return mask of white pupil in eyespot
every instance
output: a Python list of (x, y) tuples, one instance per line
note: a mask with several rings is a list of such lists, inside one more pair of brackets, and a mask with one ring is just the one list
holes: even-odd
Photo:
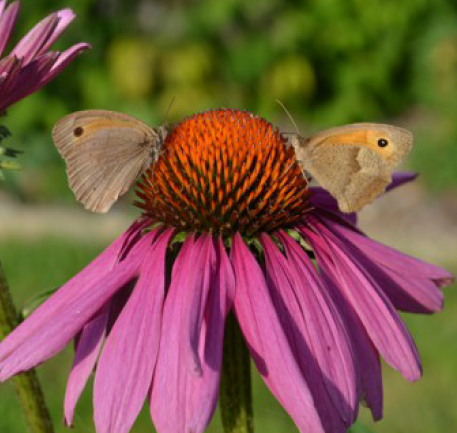
[(384, 138), (382, 138), (378, 139), (378, 143), (377, 141), (379, 147), (386, 147), (388, 145), (388, 141)]

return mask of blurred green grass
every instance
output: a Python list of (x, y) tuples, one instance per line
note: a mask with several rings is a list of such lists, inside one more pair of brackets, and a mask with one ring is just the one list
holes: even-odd
[[(385, 417), (381, 422), (373, 424), (367, 410), (362, 408), (359, 422), (352, 432), (363, 433), (370, 431), (382, 433), (403, 433), (408, 430), (417, 433), (438, 433), (454, 431), (457, 424), (455, 385), (457, 381), (457, 346), (454, 339), (457, 332), (457, 293), (451, 288), (446, 290), (446, 307), (442, 313), (429, 317), (408, 315), (404, 316), (418, 346), (424, 365), (424, 377), (415, 384), (407, 383), (392, 369), (384, 365)], [(16, 304), (20, 309), (33, 296), (48, 289), (58, 287), (80, 270), (105, 248), (106, 244), (86, 242), (51, 237), (31, 240), (23, 239), (6, 239), (0, 245), (0, 256), (12, 290)], [(39, 373), (57, 432), (69, 431), (62, 426), (62, 407), (66, 381), (72, 363), (72, 347), (67, 347), (63, 352), (38, 368)], [(255, 427), (257, 431), (266, 433), (296, 431), (292, 422), (266, 388), (253, 367)], [(0, 384), (0, 433), (24, 433), (26, 428), (15, 397), (12, 383)], [(90, 381), (76, 410), (74, 433), (94, 432), (92, 420), (91, 391), (92, 383)], [(147, 408), (143, 410), (132, 432), (138, 433), (152, 430)], [(219, 413), (216, 414), (210, 427), (209, 432), (222, 432)], [(457, 263), (453, 263), (453, 269), (457, 270)]]

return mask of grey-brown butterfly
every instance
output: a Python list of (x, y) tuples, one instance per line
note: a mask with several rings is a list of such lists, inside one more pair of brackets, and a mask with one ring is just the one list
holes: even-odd
[(89, 110), (76, 112), (66, 116), (57, 122), (52, 133), (55, 144), (59, 152), (66, 162), (69, 185), (77, 199), (88, 209), (94, 212), (107, 212), (116, 200), (127, 191), (136, 178), (158, 159), (168, 131), (166, 126), (152, 128), (141, 121), (125, 114), (110, 111), (98, 110)]
[(392, 173), (394, 169), (412, 148), (413, 140), (412, 134), (407, 130), (386, 124), (366, 123), (358, 123), (329, 129), (306, 138), (296, 134), (291, 135), (291, 143), (295, 150), (297, 159), (304, 169), (310, 173), (322, 187), (335, 197), (341, 211), (348, 213), (358, 211), (378, 197), (392, 180)]

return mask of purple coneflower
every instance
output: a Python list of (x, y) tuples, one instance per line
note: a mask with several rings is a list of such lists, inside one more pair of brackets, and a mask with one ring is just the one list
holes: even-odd
[[(4, 112), (9, 106), (41, 88), (60, 73), (81, 51), (89, 47), (87, 43), (79, 43), (61, 53), (57, 51), (48, 51), (75, 16), (70, 9), (63, 9), (50, 15), (38, 23), (15, 47), (7, 56), (0, 60), (0, 113)], [(6, 8), (6, 0), (0, 0), (0, 57), (7, 44), (21, 5), (18, 1), (12, 3)]]
[[(52, 296), (0, 344), (0, 377), (3, 381), (52, 357), (75, 338), (75, 356), (65, 395), (65, 422), (71, 426), (76, 403), (96, 363), (94, 390), (94, 416), (97, 433), (127, 433), (148, 396), (152, 419), (158, 432), (204, 432), (218, 401), (225, 320), (230, 310), (234, 312), (254, 362), (267, 385), (302, 432), (344, 432), (356, 419), (360, 400), (365, 400), (375, 419), (382, 418), (382, 387), (379, 355), (411, 382), (421, 377), (421, 366), (416, 347), (397, 310), (428, 314), (442, 309), (443, 299), (440, 287), (450, 284), (452, 276), (443, 269), (403, 254), (366, 237), (353, 223), (354, 216), (339, 213), (332, 198), (319, 188), (309, 188), (284, 138), (267, 121), (242, 111), (216, 110), (193, 116), (177, 125), (166, 140), (162, 157), (142, 178), (137, 197), (144, 214), (102, 254)], [(392, 187), (410, 180), (412, 176), (397, 176)]]

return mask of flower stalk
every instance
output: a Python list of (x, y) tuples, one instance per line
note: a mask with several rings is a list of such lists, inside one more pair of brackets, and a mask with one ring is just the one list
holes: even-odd
[[(37, 376), (35, 370), (30, 370), (13, 378), (13, 383), (29, 429), (33, 433), (53, 433), (54, 431), (49, 411), (46, 405), (41, 387)], [(19, 324), (19, 317), (13, 302), (2, 266), (0, 261), (0, 339), (2, 339), (14, 329)]]
[(223, 428), (225, 433), (252, 433), (254, 430), (253, 419), (252, 398), (250, 364), (250, 356), (240, 329), (234, 314), (230, 314), (227, 318), (225, 332), (223, 354), (223, 363), (221, 383), (220, 402), (220, 406)]
[[(18, 170), (22, 168), (20, 164), (14, 161), (11, 161), (0, 159), (0, 180), (4, 180), (3, 174), (1, 170)], [(0, 157), (6, 157), (15, 158), (19, 154), (23, 153), (22, 151), (9, 148), (0, 145)], [(0, 124), (0, 144), (5, 139), (12, 135), (7, 128)]]

